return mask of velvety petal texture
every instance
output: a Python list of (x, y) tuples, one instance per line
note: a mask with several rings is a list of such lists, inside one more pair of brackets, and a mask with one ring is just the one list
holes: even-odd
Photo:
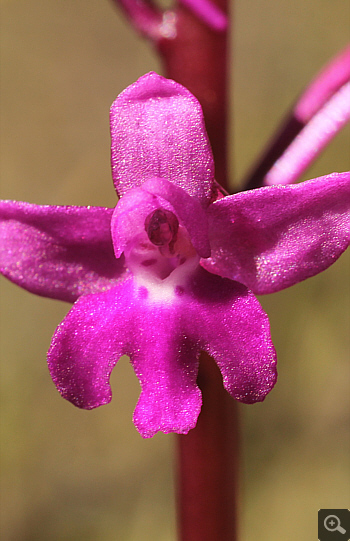
[(130, 359), (140, 383), (142, 391), (134, 413), (134, 421), (135, 425), (143, 437), (152, 437), (156, 432), (161, 431), (165, 433), (173, 432), (185, 434), (191, 429), (195, 427), (202, 403), (201, 393), (196, 383), (200, 350), (194, 336), (193, 327), (188, 333), (184, 326), (186, 313), (190, 308), (185, 299), (175, 299), (170, 302), (149, 302), (145, 294), (146, 290), (141, 288), (138, 295), (145, 296), (142, 302), (138, 301), (138, 308), (136, 317), (138, 326), (132, 352), (130, 352)]
[(211, 148), (205, 128), (202, 110), (196, 98), (180, 84), (162, 77), (154, 73), (149, 73), (141, 78), (121, 93), (111, 107), (110, 118), (112, 145), (112, 171), (114, 183), (118, 193), (121, 197), (130, 189), (140, 186), (143, 182), (155, 178), (162, 178), (171, 182), (198, 199), (202, 206), (206, 207), (215, 198), (214, 175), (214, 165)]
[(141, 394), (134, 413), (134, 422), (143, 437), (152, 437), (157, 431), (186, 433), (195, 426), (201, 407), (201, 394), (196, 383), (199, 353), (203, 349), (212, 355), (221, 369), (225, 387), (239, 401), (250, 403), (262, 400), (274, 385), (276, 378), (276, 358), (270, 335), (267, 317), (254, 297), (244, 286), (208, 273), (200, 267), (186, 287), (178, 288), (174, 299), (154, 302), (145, 287), (140, 287), (131, 276), (107, 292), (85, 296), (78, 300), (56, 331), (48, 355), (49, 368), (54, 382), (62, 395), (78, 407), (90, 409), (109, 402), (111, 398), (109, 379), (112, 368), (122, 354), (128, 354), (141, 385)]
[(0, 270), (2, 274), (18, 285), (31, 292), (39, 295), (70, 302), (74, 302), (80, 295), (109, 289), (119, 281), (125, 272), (124, 258), (116, 259), (114, 254), (110, 229), (110, 223), (113, 209), (93, 207), (51, 206), (40, 206), (27, 203), (11, 201), (0, 201)]
[(292, 186), (275, 186), (244, 192), (218, 200), (208, 210), (212, 254), (210, 260), (202, 260), (202, 265), (210, 271), (243, 283), (256, 294), (272, 293), (293, 285), (326, 269), (335, 261), (348, 246), (350, 241), (350, 173), (336, 173)]
[(254, 296), (244, 285), (214, 275), (200, 269), (193, 279), (189, 291), (190, 300), (187, 304), (192, 308), (187, 313), (187, 322), (188, 328), (195, 327), (195, 332), (201, 348), (209, 353), (215, 360), (221, 371), (225, 388), (236, 399), (245, 403), (252, 403), (263, 400), (273, 387), (277, 378), (275, 350), (271, 340), (269, 322), (267, 316)]
[(111, 400), (111, 392), (109, 382), (110, 374), (119, 357), (128, 352), (128, 342), (132, 328), (131, 324), (132, 320), (129, 313), (132, 309), (128, 297), (131, 284), (131, 280), (127, 280), (106, 292), (82, 296), (74, 305), (60, 325), (56, 329), (48, 354), (48, 362), (50, 373), (55, 384), (62, 396), (80, 408), (91, 409), (107, 403)]
[(142, 391), (133, 419), (142, 436), (151, 438), (157, 431), (186, 433), (195, 426), (201, 405), (201, 394), (196, 385), (199, 349), (182, 331), (182, 318), (178, 311), (177, 303), (149, 303), (147, 290), (130, 278), (107, 292), (85, 296), (78, 300), (56, 331), (48, 355), (48, 363), (52, 378), (62, 396), (81, 408), (90, 409), (108, 403), (111, 398), (109, 379), (111, 371), (122, 354), (128, 354), (141, 384)]

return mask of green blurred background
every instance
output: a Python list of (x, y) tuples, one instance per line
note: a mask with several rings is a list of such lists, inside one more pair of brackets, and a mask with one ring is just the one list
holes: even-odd
[[(173, 487), (173, 437), (160, 434), (151, 440), (143, 441), (132, 425), (132, 414), (140, 388), (126, 358), (122, 359), (111, 377), (114, 396), (112, 404), (90, 412), (78, 410), (60, 397), (50, 379), (44, 359), (53, 331), (69, 308), (67, 304), (36, 297), (2, 280), (1, 287), (1, 540), (7, 541), (176, 541)], [(110, 104), (122, 89), (150, 70), (160, 71), (160, 63), (150, 45), (138, 36), (108, 0), (1, 0), (2, 52), (1, 156), (2, 198), (22, 200), (40, 204), (116, 205), (110, 170), (108, 113)], [(260, 300), (270, 316), (273, 337), (279, 357), (279, 382), (263, 404), (242, 407), (241, 541), (310, 541), (317, 538), (317, 509), (322, 508), (346, 508), (349, 503), (349, 260), (348, 253), (325, 273), (293, 288)], [(310, 79), (349, 39), (349, 4), (341, 0), (236, 0), (234, 9), (235, 29), (232, 41), (232, 86), (231, 169), (238, 181), (257, 155), (292, 102)], [(349, 169), (349, 128), (336, 139), (304, 178)]]

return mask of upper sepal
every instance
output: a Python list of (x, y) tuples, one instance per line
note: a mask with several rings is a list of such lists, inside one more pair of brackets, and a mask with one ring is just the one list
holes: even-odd
[(136, 187), (153, 178), (163, 178), (180, 187), (199, 200), (204, 208), (215, 198), (214, 177), (214, 165), (212, 153), (205, 127), (201, 106), (195, 97), (182, 85), (151, 72), (145, 75), (122, 92), (112, 105), (110, 113), (112, 174), (116, 191), (121, 197), (130, 189)]

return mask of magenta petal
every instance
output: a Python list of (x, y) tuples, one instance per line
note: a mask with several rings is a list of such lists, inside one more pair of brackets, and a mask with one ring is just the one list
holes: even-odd
[(305, 124), (315, 115), (318, 111), (344, 84), (350, 80), (350, 46), (348, 46), (334, 57), (321, 71), (310, 84), (298, 100), (294, 108), (294, 113), (297, 119)]
[(339, 89), (322, 108), (318, 111), (304, 128), (300, 132), (285, 151), (273, 165), (264, 178), (264, 185), (290, 184), (297, 181), (303, 173), (336, 135), (350, 120), (350, 81)]
[(190, 92), (181, 85), (151, 72), (141, 78), (121, 93), (111, 107), (110, 117), (112, 144), (112, 170), (115, 187), (120, 197), (130, 189), (139, 186), (144, 182), (155, 177), (167, 180), (181, 187), (191, 195), (197, 197), (203, 206), (207, 206), (213, 198), (214, 167), (212, 153), (204, 125), (203, 114), (199, 103)]
[(140, 310), (138, 314), (140, 328), (139, 335), (135, 340), (134, 350), (130, 357), (136, 374), (140, 382), (142, 391), (134, 413), (134, 421), (135, 425), (143, 437), (152, 437), (158, 430), (166, 433), (173, 432), (185, 434), (196, 425), (202, 402), (201, 395), (196, 383), (198, 369), (199, 347), (190, 334), (185, 333), (184, 325), (186, 306), (179, 301), (168, 303), (149, 303), (140, 301)]
[(162, 32), (163, 24), (163, 19), (161, 10), (157, 7), (150, 4), (145, 0), (113, 0), (116, 5), (123, 10), (133, 26), (137, 31), (149, 38), (156, 41), (164, 37), (164, 33)]
[(228, 18), (226, 14), (215, 4), (210, 0), (181, 0), (181, 3), (194, 13), (194, 14), (212, 29), (218, 31), (226, 31), (228, 24)]
[(293, 186), (274, 186), (241, 193), (221, 199), (211, 205), (209, 209), (209, 235), (212, 248), (212, 257), (208, 260), (202, 260), (202, 265), (210, 271), (243, 283), (256, 294), (271, 293), (293, 285), (326, 269), (336, 260), (350, 243), (350, 173), (334, 173)]
[(91, 409), (107, 403), (111, 400), (111, 392), (109, 382), (110, 373), (121, 355), (128, 351), (128, 339), (130, 335), (130, 306), (129, 299), (132, 288), (132, 281), (128, 280), (105, 292), (81, 297), (74, 305), (55, 332), (48, 355), (48, 365), (53, 381), (62, 396), (80, 408)]
[(40, 206), (27, 203), (8, 201), (0, 201), (0, 269), (2, 274), (18, 285), (36, 294), (70, 302), (74, 302), (80, 295), (107, 289), (116, 284), (125, 271), (122, 259), (118, 260), (114, 257), (110, 228), (112, 209), (93, 207), (72, 207)]
[(271, 340), (269, 323), (268, 318), (255, 297), (241, 284), (210, 274), (201, 268), (193, 282), (192, 289), (193, 300), (189, 304), (188, 316), (190, 326), (195, 328), (200, 341), (201, 348), (209, 353), (215, 360), (221, 371), (225, 388), (236, 399), (245, 403), (252, 403), (263, 400), (273, 387), (277, 379), (275, 350)]
[[(347, 90), (343, 88), (350, 79), (350, 46), (347, 46), (344, 50), (330, 61), (314, 79), (302, 94), (288, 116), (282, 124), (243, 184), (246, 189), (260, 187), (264, 185), (289, 184), (295, 181), (329, 141), (342, 127), (348, 120), (349, 112)], [(277, 162), (278, 168), (273, 165)]]
[(137, 286), (133, 279), (129, 278), (108, 291), (82, 297), (78, 300), (55, 332), (48, 355), (48, 363), (52, 378), (62, 396), (80, 408), (90, 409), (108, 403), (111, 398), (109, 379), (111, 371), (121, 355), (129, 355), (142, 389), (134, 415), (134, 423), (143, 437), (152, 437), (157, 431), (186, 433), (195, 426), (201, 406), (201, 394), (196, 384), (199, 350), (192, 338), (183, 334), (183, 313), (186, 307), (177, 301), (160, 303), (149, 302), (145, 288)]

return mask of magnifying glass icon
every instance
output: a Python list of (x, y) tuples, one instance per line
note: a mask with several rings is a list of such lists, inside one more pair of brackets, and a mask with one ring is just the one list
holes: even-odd
[(324, 526), (327, 530), (331, 532), (338, 531), (342, 534), (346, 534), (346, 530), (342, 527), (341, 526), (340, 519), (335, 515), (328, 515), (324, 520)]

